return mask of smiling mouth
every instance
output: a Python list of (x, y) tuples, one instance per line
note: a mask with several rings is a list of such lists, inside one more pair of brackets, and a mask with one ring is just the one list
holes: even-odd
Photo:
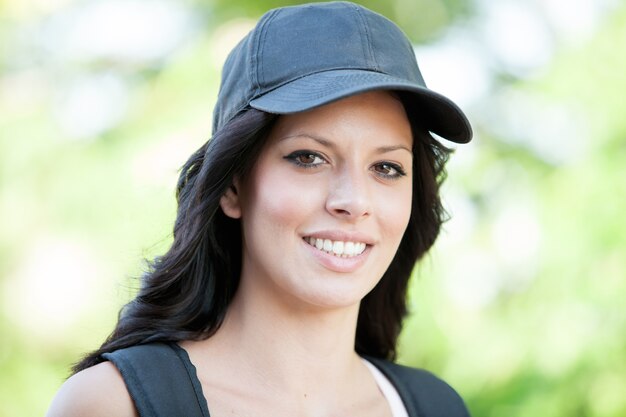
[(333, 241), (329, 239), (320, 239), (312, 237), (303, 237), (305, 242), (319, 250), (338, 257), (349, 258), (357, 256), (363, 253), (367, 246), (364, 242), (341, 241)]

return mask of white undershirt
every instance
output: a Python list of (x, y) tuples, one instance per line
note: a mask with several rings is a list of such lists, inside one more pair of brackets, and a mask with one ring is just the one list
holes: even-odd
[(374, 365), (365, 359), (361, 358), (372, 374), (381, 392), (388, 402), (392, 413), (392, 417), (408, 417), (408, 413), (400, 396), (395, 388), (383, 373)]

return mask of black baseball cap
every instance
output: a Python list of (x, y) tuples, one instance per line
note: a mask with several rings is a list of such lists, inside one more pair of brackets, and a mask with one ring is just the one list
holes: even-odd
[(473, 132), (468, 120), (459, 107), (448, 98), (427, 88), (420, 72), (411, 43), (399, 27), (384, 16), (351, 2), (323, 2), (273, 9), (263, 15), (253, 30), (244, 37), (228, 56), (223, 68), (220, 90), (214, 111), (213, 126), (214, 133), (249, 106), (256, 109), (277, 114), (289, 114), (308, 110), (351, 95), (373, 90), (392, 90), (405, 92), (408, 117), (419, 119), (419, 124), (428, 130), (448, 140), (459, 143), (470, 142)]

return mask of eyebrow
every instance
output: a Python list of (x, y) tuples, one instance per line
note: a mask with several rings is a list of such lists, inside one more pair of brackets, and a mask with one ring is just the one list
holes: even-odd
[[(299, 137), (303, 137), (311, 139), (328, 148), (335, 149), (336, 145), (332, 142), (324, 138), (314, 135), (306, 133), (298, 133), (291, 135), (285, 136), (279, 139), (279, 141), (298, 138)], [(413, 155), (412, 150), (407, 147), (403, 145), (391, 145), (378, 147), (375, 149), (380, 153), (385, 153), (394, 151), (399, 150), (405, 150)]]

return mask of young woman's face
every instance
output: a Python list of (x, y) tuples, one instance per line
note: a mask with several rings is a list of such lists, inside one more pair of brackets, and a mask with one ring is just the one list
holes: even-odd
[(241, 285), (246, 286), (257, 296), (273, 297), (278, 301), (318, 307), (337, 307), (355, 305), (375, 286), (393, 259), (409, 220), (412, 194), (412, 132), (404, 109), (400, 101), (387, 92), (375, 91), (350, 97), (306, 112), (279, 117), (248, 178), (239, 184), (222, 199), (222, 207), (227, 215), (241, 218), (243, 235), (243, 259)]

